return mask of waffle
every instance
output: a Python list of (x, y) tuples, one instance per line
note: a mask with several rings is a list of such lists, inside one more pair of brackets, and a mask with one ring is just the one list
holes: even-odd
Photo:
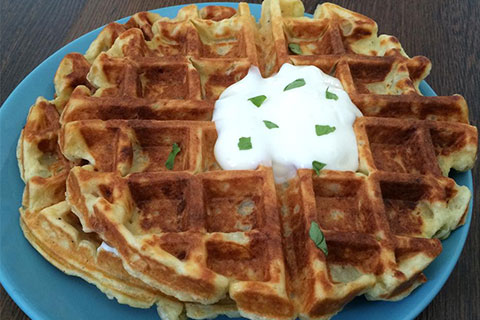
[[(468, 107), (462, 96), (422, 97), (418, 86), (432, 68), (427, 57), (408, 57), (395, 37), (377, 34), (375, 21), (327, 2), (317, 7), (313, 18), (305, 18), (301, 1), (267, 0), (262, 4), (262, 16), (257, 26), (245, 3), (240, 3), (238, 9), (211, 6), (198, 10), (194, 5), (180, 9), (176, 18), (169, 19), (148, 12), (137, 13), (125, 24), (111, 23), (104, 28), (84, 55), (73, 53), (64, 57), (54, 78), (56, 97), (51, 101), (40, 98), (32, 108), (19, 141), (17, 154), (21, 175), (26, 183), (20, 219), (26, 237), (39, 252), (62, 271), (85, 278), (111, 297), (135, 307), (148, 307), (155, 303), (162, 319), (211, 318), (221, 314), (258, 319), (329, 319), (355, 296), (364, 294), (368, 300), (400, 300), (426, 280), (422, 272), (441, 251), (441, 241), (465, 221), (471, 192), (448, 177), (450, 169), (469, 170), (475, 162), (478, 142), (477, 129), (468, 124)], [(223, 171), (215, 160), (213, 149), (218, 135), (211, 119), (215, 101), (223, 90), (246, 75), (251, 65), (258, 66), (265, 77), (273, 74), (285, 63), (316, 66), (339, 79), (352, 100), (365, 116), (354, 122), (359, 154), (359, 172), (297, 170), (297, 176), (284, 184), (275, 184), (271, 168), (261, 166), (255, 170)], [(309, 236), (309, 229), (315, 221), (327, 239), (328, 254), (319, 250)], [(175, 143), (180, 150), (171, 168), (165, 165)], [(103, 242), (116, 249), (117, 254), (102, 250)], [(301, 54), (289, 51), (289, 44), (297, 44)]]
[(70, 169), (75, 163), (67, 160), (61, 153), (58, 145), (59, 115), (55, 103), (39, 98), (30, 110), (26, 125), (20, 137), (17, 152), (21, 176), (26, 184), (20, 215), (20, 224), (26, 238), (39, 253), (55, 266), (67, 274), (78, 276), (95, 285), (110, 298), (116, 298), (118, 302), (141, 308), (148, 308), (156, 303), (159, 314), (165, 319), (178, 319), (183, 313), (183, 303), (165, 295), (127, 273), (123, 267), (121, 259), (115, 254), (107, 250), (103, 250), (102, 241), (96, 234), (84, 232), (77, 216), (71, 211), (71, 207), (65, 200), (65, 183)]

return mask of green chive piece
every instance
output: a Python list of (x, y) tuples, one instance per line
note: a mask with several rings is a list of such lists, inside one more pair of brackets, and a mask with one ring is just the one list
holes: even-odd
[(315, 125), (315, 127), (316, 135), (319, 136), (325, 135), (333, 132), (337, 129), (336, 128), (334, 125), (333, 127), (328, 125)]
[(290, 90), (296, 88), (304, 86), (306, 84), (304, 79), (303, 78), (299, 78), (287, 85), (284, 89), (284, 91)]
[(238, 146), (239, 150), (248, 150), (252, 149), (251, 137), (242, 137), (240, 138), (239, 139)]
[(265, 95), (261, 95), (247, 99), (250, 101), (257, 107), (260, 107), (267, 98)]
[(318, 176), (319, 174), (319, 173), (326, 165), (327, 164), (317, 161), (313, 160), (315, 161), (312, 161), (312, 167), (315, 171)]
[(325, 255), (326, 256), (328, 255), (328, 251), (327, 244), (325, 238), (325, 237), (318, 224), (314, 221), (313, 221), (310, 226), (309, 235), (313, 242), (315, 243), (316, 247), (320, 249)]
[(263, 121), (265, 125), (268, 129), (278, 128), (280, 127), (276, 124), (272, 122), (267, 120), (263, 120)]
[(337, 100), (338, 100), (338, 96), (334, 93), (328, 91), (329, 88), (327, 86), (326, 93), (326, 99)]
[(176, 156), (181, 150), (177, 143), (174, 143), (172, 147), (172, 150), (169, 155), (165, 164), (166, 168), (169, 170), (173, 170), (174, 165), (174, 161)]
[(302, 55), (302, 51), (299, 45), (294, 43), (290, 43), (288, 46), (289, 50), (295, 54), (298, 55)]

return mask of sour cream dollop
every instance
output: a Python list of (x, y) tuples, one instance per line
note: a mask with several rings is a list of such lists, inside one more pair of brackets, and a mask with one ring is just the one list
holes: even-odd
[[(339, 80), (322, 72), (319, 68), (312, 66), (294, 66), (290, 64), (284, 64), (276, 75), (264, 79), (255, 65), (242, 80), (228, 87), (216, 102), (213, 117), (218, 135), (214, 150), (217, 162), (224, 170), (254, 170), (260, 165), (273, 167), (276, 183), (282, 183), (295, 176), (297, 168), (312, 168), (313, 161), (325, 164), (325, 169), (348, 171), (356, 171), (358, 167), (358, 152), (353, 126), (354, 120), (362, 115), (344, 90)], [(286, 90), (287, 85), (294, 83), (293, 88)], [(263, 97), (252, 99), (260, 96), (265, 96), (264, 101), (258, 106)]]
[(109, 245), (104, 242), (102, 242), (100, 246), (97, 249), (97, 251), (102, 250), (109, 252), (117, 256), (119, 256), (119, 255), (118, 251), (114, 248), (109, 246)]

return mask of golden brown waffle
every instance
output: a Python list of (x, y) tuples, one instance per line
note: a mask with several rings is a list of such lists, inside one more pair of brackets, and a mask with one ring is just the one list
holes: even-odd
[[(22, 214), (24, 234), (46, 258), (61, 269), (94, 283), (103, 291), (130, 305), (144, 307), (156, 302), (161, 316), (169, 320), (184, 316), (200, 319), (224, 314), (255, 319), (328, 319), (356, 295), (365, 294), (368, 299), (400, 300), (426, 280), (422, 272), (441, 251), (440, 240), (464, 222), (471, 193), (447, 177), (450, 169), (467, 170), (474, 165), (478, 142), (477, 129), (468, 125), (468, 108), (462, 96), (422, 97), (418, 86), (432, 67), (426, 57), (408, 57), (394, 36), (377, 36), (377, 25), (371, 19), (328, 3), (318, 6), (313, 19), (303, 17), (303, 3), (292, 0), (268, 0), (263, 3), (261, 23), (256, 26), (246, 4), (240, 3), (238, 11), (222, 7), (183, 7), (174, 20), (145, 12), (134, 15), (125, 25), (113, 23), (106, 26), (84, 55), (70, 54), (64, 58), (55, 77), (56, 99), (51, 102), (40, 99), (32, 110), (19, 143), (18, 161), (26, 184)], [(218, 134), (211, 119), (215, 100), (225, 88), (244, 77), (251, 65), (258, 65), (265, 76), (271, 75), (283, 64), (314, 65), (338, 78), (364, 116), (354, 124), (359, 150), (359, 173), (322, 170), (319, 175), (303, 168), (290, 182), (275, 186), (271, 167), (248, 171), (222, 171), (212, 152)], [(60, 247), (63, 239), (74, 239), (73, 252), (83, 252), (86, 242), (93, 260), (75, 260)], [(318, 224), (326, 237), (328, 255), (318, 249), (308, 235), (313, 221)], [(103, 241), (116, 248), (120, 256), (92, 251)], [(181, 148), (170, 171), (165, 164), (175, 142)], [(108, 263), (117, 266), (107, 273), (98, 253), (108, 256)], [(301, 54), (290, 52), (288, 44), (298, 44)], [(88, 273), (77, 272), (83, 265)], [(64, 196), (67, 176), (67, 203)]]
[(22, 179), (26, 184), (22, 204), (23, 207), (33, 210), (38, 210), (59, 202), (65, 200), (65, 182), (71, 165), (65, 158), (59, 149), (58, 142), (58, 132), (60, 128), (59, 119), (59, 114), (54, 104), (40, 97), (36, 101), (35, 105), (31, 107), (25, 127), (21, 133), (17, 149), (17, 155), (19, 167)]
[[(93, 88), (87, 77), (91, 64), (102, 51), (109, 49), (120, 34), (131, 28), (141, 28), (144, 37), (148, 39), (151, 34), (151, 22), (160, 19), (158, 15), (142, 13), (136, 15), (124, 26), (114, 23), (107, 26), (92, 45), (85, 56), (75, 53), (69, 54), (63, 59), (55, 76), (56, 99), (50, 103), (41, 97), (32, 108), (25, 128), (19, 140), (18, 153), (19, 165), (22, 176), (27, 184), (24, 195), (24, 202), (21, 211), (21, 224), (26, 237), (39, 252), (53, 264), (66, 273), (79, 276), (94, 284), (110, 297), (115, 297), (119, 302), (144, 308), (156, 303), (160, 317), (168, 319), (184, 318), (184, 304), (166, 296), (130, 275), (123, 269), (120, 258), (114, 254), (101, 250), (101, 239), (93, 233), (85, 233), (82, 229), (77, 217), (71, 213), (69, 205), (65, 203), (65, 180), (71, 167), (83, 163), (79, 161), (68, 161), (60, 151), (57, 141), (60, 128), (59, 115), (65, 115), (64, 109), (67, 101), (73, 102), (76, 96), (88, 95)], [(185, 308), (198, 317), (210, 317), (223, 313), (233, 315), (238, 314), (234, 303), (228, 299), (207, 307), (190, 304)], [(181, 11), (186, 15), (181, 21), (196, 15), (200, 19), (220, 19), (236, 14), (231, 8), (215, 7), (207, 7), (199, 12), (193, 7), (188, 7)], [(205, 106), (204, 119), (210, 119), (213, 106), (212, 102), (202, 101), (200, 84), (197, 80), (198, 88), (192, 88), (198, 93), (195, 97), (198, 101), (187, 102), (186, 117), (199, 118), (199, 105)], [(212, 132), (216, 137), (214, 126), (208, 122), (205, 137), (211, 140)], [(111, 96), (105, 98), (117, 105), (118, 98)], [(149, 156), (162, 154), (150, 148)], [(97, 105), (106, 106), (106, 102), (98, 98)], [(141, 105), (150, 97), (137, 99)], [(178, 99), (174, 104), (176, 109), (183, 101)], [(167, 59), (165, 65), (171, 66), (170, 62), (177, 59)], [(152, 168), (141, 167), (137, 170), (152, 170)], [(175, 127), (165, 129), (174, 133)], [(178, 27), (179, 23), (167, 27)], [(139, 118), (147, 118), (143, 113)], [(186, 129), (190, 129), (185, 124), (181, 124)], [(185, 66), (180, 64), (180, 71)], [(131, 101), (123, 105), (129, 106)], [(177, 54), (181, 61), (186, 62)], [(85, 103), (91, 103), (92, 98)], [(170, 100), (163, 100), (168, 104)], [(174, 73), (178, 70), (173, 68)]]
[[(280, 223), (276, 208), (275, 186), (271, 169), (261, 169), (254, 171), (216, 171), (193, 175), (186, 172), (138, 173), (122, 178), (115, 173), (99, 173), (76, 167), (69, 177), (69, 189), (68, 198), (78, 214), (84, 227), (114, 241), (110, 243), (119, 250), (130, 272), (183, 301), (213, 303), (223, 298), (228, 290), (231, 298), (235, 300), (241, 312), (252, 312), (280, 317), (292, 314), (292, 308), (287, 298), (280, 232)], [(103, 204), (97, 214), (91, 214), (88, 206), (99, 201)], [(109, 219), (114, 219), (118, 228), (112, 228)], [(277, 306), (275, 312), (270, 311), (273, 305)]]
[(178, 319), (183, 313), (183, 304), (172, 298), (168, 297), (127, 273), (123, 267), (121, 259), (116, 255), (100, 248), (102, 241), (95, 233), (85, 233), (77, 216), (72, 213), (69, 205), (65, 200), (65, 184), (70, 168), (76, 163), (67, 161), (60, 151), (58, 146), (59, 116), (54, 104), (40, 97), (30, 111), (26, 125), (20, 137), (17, 152), (21, 175), (26, 184), (20, 215), (20, 224), (25, 236), (38, 252), (59, 269), (68, 274), (78, 276), (95, 285), (110, 298), (115, 298), (120, 302), (134, 307), (147, 308), (156, 303), (159, 314), (166, 319)]
[[(292, 63), (296, 65), (314, 65), (338, 78), (354, 103), (365, 116), (374, 116), (394, 118), (407, 118), (462, 122), (468, 124), (468, 110), (465, 100), (459, 95), (444, 97), (424, 97), (420, 95), (419, 84), (428, 74), (431, 68), (431, 62), (425, 57), (408, 58), (395, 37), (385, 35), (377, 36), (377, 25), (373, 20), (357, 13), (346, 10), (334, 4), (326, 3), (318, 6), (312, 19), (303, 16), (303, 6), (300, 1), (283, 0), (283, 1), (268, 0), (263, 2), (260, 32), (262, 40), (266, 42), (263, 58), (266, 62), (262, 65), (267, 75), (277, 71), (283, 63)], [(288, 44), (298, 44), (302, 54), (296, 54), (289, 50)]]

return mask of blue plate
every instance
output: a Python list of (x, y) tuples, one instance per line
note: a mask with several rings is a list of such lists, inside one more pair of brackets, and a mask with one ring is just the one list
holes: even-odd
[[(43, 62), (25, 78), (11, 94), (0, 109), (0, 126), (1, 130), (0, 145), (0, 176), (2, 180), (0, 194), (0, 281), (11, 297), (30, 318), (47, 320), (80, 319), (159, 319), (154, 307), (146, 310), (131, 308), (110, 300), (94, 286), (79, 278), (67, 276), (47, 262), (25, 239), (19, 225), (19, 212), (24, 185), (20, 178), (16, 158), (16, 146), (20, 131), (25, 123), (28, 111), (39, 95), (49, 99), (53, 98), (54, 91), (53, 80), (54, 74), (62, 58), (69, 52), (85, 52), (89, 45), (101, 31), (101, 27), (81, 37), (59, 50)], [(424, 271), (429, 281), (417, 289), (407, 298), (399, 302), (368, 302), (362, 297), (357, 298), (349, 304), (333, 319), (337, 320), (356, 319), (412, 319), (424, 309), (439, 291), (449, 276), (457, 261), (464, 245), (471, 221), (473, 203), (472, 199), (465, 226), (452, 233), (448, 239), (442, 242), (444, 252)], [(473, 193), (471, 171), (464, 173), (455, 172), (451, 175), (459, 185), (466, 185)], [(163, 16), (173, 18), (183, 5), (152, 10)], [(424, 81), (419, 88), (425, 96), (436, 96), (435, 92)], [(258, 18), (261, 11), (261, 5), (250, 4), (252, 14)], [(204, 3), (197, 6), (218, 5), (237, 7), (235, 3)], [(124, 23), (129, 18), (125, 18), (118, 21)]]

